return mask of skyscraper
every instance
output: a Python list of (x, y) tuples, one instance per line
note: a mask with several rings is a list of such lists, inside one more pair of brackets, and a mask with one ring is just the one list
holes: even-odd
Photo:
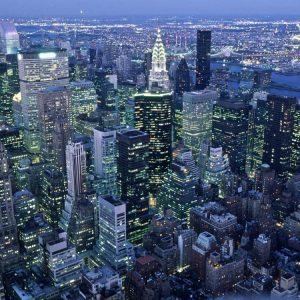
[(152, 51), (152, 66), (150, 71), (149, 80), (149, 90), (153, 90), (160, 89), (158, 90), (168, 91), (170, 87), (169, 78), (168, 73), (166, 67), (166, 57), (165, 48), (163, 42), (162, 43), (161, 32), (158, 28), (156, 40)]
[(267, 114), (265, 133), (263, 162), (268, 164), (273, 169), (277, 172), (278, 176), (286, 179), (291, 166), (292, 150), (292, 138), (296, 108), (296, 98), (284, 97), (285, 96), (268, 95), (266, 106)]
[(257, 169), (261, 166), (263, 162), (264, 142), (265, 131), (266, 115), (266, 102), (268, 94), (266, 93), (255, 93), (251, 102), (251, 108), (249, 112), (249, 119), (247, 139), (247, 151), (246, 172), (248, 176), (253, 178)]
[(11, 54), (16, 54), (18, 49), (20, 46), (19, 36), (13, 23), (1, 21), (0, 24), (0, 53)]
[(19, 248), (17, 236), (17, 226), (14, 214), (13, 200), (12, 193), (11, 178), (9, 172), (8, 162), (7, 157), (7, 153), (2, 143), (0, 143), (0, 206), (1, 210), (0, 219), (0, 274), (5, 271), (18, 261), (19, 252)]
[(171, 161), (172, 151), (172, 130), (171, 113), (172, 93), (154, 93), (149, 93), (139, 94), (135, 96), (135, 128), (141, 131), (148, 133), (150, 139), (149, 148), (149, 165), (150, 187), (151, 196), (155, 197), (155, 194), (161, 183), (163, 178), (167, 171)]
[(95, 175), (99, 177), (99, 183), (100, 185), (97, 191), (99, 195), (117, 195), (117, 160), (116, 137), (116, 130), (102, 130), (98, 128), (94, 128), (94, 159)]
[(72, 218), (74, 218), (75, 213), (78, 208), (78, 205), (83, 196), (86, 191), (86, 178), (87, 174), (86, 165), (86, 153), (84, 147), (82, 143), (70, 143), (66, 146), (67, 177), (67, 187), (68, 193), (67, 197), (65, 201), (64, 209), (62, 213), (62, 218), (61, 222), (62, 224), (62, 228), (67, 232)]
[(133, 129), (125, 129), (117, 133), (118, 158), (117, 162), (118, 168), (118, 180), (120, 187), (120, 199), (126, 203), (127, 221), (127, 235), (129, 241), (135, 244), (139, 244), (142, 242), (143, 236), (148, 230), (149, 216), (149, 175), (148, 173), (149, 137), (146, 133)]
[(191, 87), (190, 86), (190, 77), (189, 68), (185, 59), (183, 57), (180, 61), (176, 71), (175, 88), (176, 95), (177, 94), (182, 96), (184, 92), (189, 92)]
[(198, 30), (197, 33), (197, 47), (196, 70), (196, 84), (195, 89), (198, 90), (202, 90), (209, 86), (210, 80), (210, 64), (211, 42), (211, 31), (206, 31)]
[(246, 164), (247, 142), (248, 123), (249, 113), (249, 106), (245, 104), (239, 99), (222, 99), (214, 106), (212, 128), (212, 146), (215, 148), (222, 147), (224, 153), (228, 155), (231, 170), (235, 173), (241, 174), (245, 172)]
[(76, 125), (76, 118), (81, 114), (85, 114), (89, 115), (96, 109), (97, 101), (97, 96), (95, 88), (93, 82), (89, 81), (76, 81), (70, 83), (71, 97), (71, 123), (74, 128)]
[(173, 212), (175, 217), (184, 222), (187, 222), (189, 219), (189, 214), (190, 208), (198, 204), (195, 188), (197, 180), (193, 175), (191, 171), (188, 167), (182, 160), (176, 159), (171, 165), (169, 170), (162, 181), (162, 185), (159, 190), (157, 196), (157, 207), (162, 214), (166, 208), (171, 208)]
[(298, 104), (296, 106), (296, 110), (294, 118), (294, 126), (292, 140), (292, 157), (291, 166), (293, 172), (298, 173), (300, 172), (300, 103), (298, 100)]
[(37, 153), (40, 151), (39, 130), (39, 125), (37, 116), (38, 112), (38, 92), (42, 91), (51, 86), (67, 86), (69, 82), (68, 56), (66, 49), (54, 48), (32, 48), (28, 50), (19, 51), (18, 57), (19, 67), (20, 89), (21, 87), (22, 103), (21, 101), (24, 126), (24, 139), (27, 150), (32, 153)]
[(183, 139), (185, 146), (192, 150), (193, 154), (195, 158), (198, 163), (200, 162), (200, 158), (205, 159), (205, 157), (200, 157), (203, 155), (205, 156), (207, 149), (207, 145), (210, 145), (212, 124), (213, 109), (213, 105), (217, 98), (217, 93), (213, 91), (204, 90), (206, 91), (197, 91), (188, 93), (184, 93), (183, 98), (183, 117), (182, 115), (183, 123)]
[(106, 264), (108, 264), (117, 271), (124, 271), (128, 259), (127, 254), (126, 224), (126, 206), (124, 202), (117, 200), (111, 196), (100, 196), (98, 200), (99, 202), (99, 223), (101, 224), (100, 228), (99, 237), (99, 251), (100, 259)]
[(68, 88), (60, 86), (56, 87), (49, 87), (42, 91), (38, 92), (37, 99), (38, 103), (38, 110), (40, 143), (40, 148), (43, 159), (49, 163), (54, 163), (56, 153), (54, 147), (54, 139), (55, 129), (56, 123), (64, 119), (66, 124), (69, 124), (70, 100), (71, 96)]

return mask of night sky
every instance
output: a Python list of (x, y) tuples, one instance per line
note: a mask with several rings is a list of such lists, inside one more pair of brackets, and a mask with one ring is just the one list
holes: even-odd
[(289, 15), (294, 15), (299, 14), (300, 8), (300, 0), (0, 0), (0, 16), (4, 17), (25, 16), (31, 17), (46, 16), (80, 16), (80, 11), (83, 11), (82, 15), (86, 17), (93, 16), (116, 16), (167, 15), (187, 15), (189, 14), (207, 16), (247, 16), (262, 15), (269, 16), (273, 15), (285, 17)]

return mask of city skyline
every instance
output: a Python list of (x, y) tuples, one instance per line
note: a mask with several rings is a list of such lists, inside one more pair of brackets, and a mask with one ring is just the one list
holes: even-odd
[[(267, 0), (244, 0), (242, 4), (239, 0), (232, 0), (226, 1), (214, 0), (207, 2), (200, 0), (187, 0), (184, 3), (178, 0), (155, 0), (151, 1), (125, 0), (106, 0), (99, 2), (96, 0), (77, 0), (73, 1), (69, 0), (53, 0), (46, 3), (39, 0), (30, 0), (25, 3), (21, 0), (11, 0), (13, 1), (3, 0), (1, 6), (0, 17), (78, 17), (80, 16), (86, 18), (93, 17), (124, 16), (128, 17), (137, 16), (153, 16), (180, 15), (184, 16), (188, 15), (210, 17), (217, 17), (240, 16), (246, 17), (251, 16), (262, 16), (266, 17), (273, 16), (296, 16), (297, 12), (300, 8), (300, 2), (296, 0), (277, 1)], [(17, 8), (12, 11), (12, 7)]]

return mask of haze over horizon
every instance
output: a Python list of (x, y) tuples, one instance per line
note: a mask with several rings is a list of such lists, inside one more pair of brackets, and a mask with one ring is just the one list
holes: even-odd
[(296, 15), (300, 9), (300, 0), (241, 0), (223, 0), (186, 0), (153, 0), (149, 1), (143, 0), (51, 0), (46, 2), (39, 0), (2, 0), (0, 14), (1, 17), (60, 17), (75, 16), (89, 17), (116, 16), (163, 15), (188, 15), (211, 16), (256, 16), (282, 16), (283, 18), (287, 16)]

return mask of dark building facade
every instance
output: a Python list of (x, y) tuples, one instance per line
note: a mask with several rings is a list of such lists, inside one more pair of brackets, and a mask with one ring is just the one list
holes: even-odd
[(196, 84), (195, 89), (198, 90), (202, 90), (206, 88), (209, 84), (210, 82), (210, 63), (211, 41), (211, 31), (204, 31), (198, 30), (197, 33), (197, 48), (196, 71)]
[(212, 144), (214, 148), (221, 147), (226, 155), (228, 154), (231, 170), (235, 173), (241, 174), (245, 172), (246, 163), (247, 145), (248, 120), (249, 114), (249, 107), (240, 100), (221, 100), (214, 106), (212, 128)]
[(189, 92), (190, 90), (190, 78), (189, 69), (186, 60), (183, 58), (182, 58), (177, 68), (176, 73), (176, 81), (175, 79), (176, 85), (175, 90), (176, 94), (177, 94), (182, 96), (184, 92)]
[(264, 149), (263, 161), (271, 166), (277, 173), (279, 177), (286, 178), (291, 167), (292, 149), (292, 140), (296, 107), (296, 98), (284, 97), (285, 96), (268, 95), (266, 107), (267, 115), (265, 132)]
[(155, 195), (161, 183), (164, 176), (168, 170), (171, 161), (172, 151), (172, 126), (171, 117), (172, 95), (171, 93), (160, 93), (150, 92), (135, 96), (135, 128), (148, 134), (150, 139), (149, 148), (149, 165), (150, 191), (151, 195)]
[(129, 241), (136, 244), (141, 243), (144, 235), (148, 229), (149, 217), (148, 218), (149, 206), (149, 186), (148, 163), (149, 137), (146, 133), (133, 129), (125, 129), (117, 133), (117, 140), (118, 156), (117, 160), (118, 170), (118, 178), (121, 200), (126, 203), (127, 223), (127, 236)]

